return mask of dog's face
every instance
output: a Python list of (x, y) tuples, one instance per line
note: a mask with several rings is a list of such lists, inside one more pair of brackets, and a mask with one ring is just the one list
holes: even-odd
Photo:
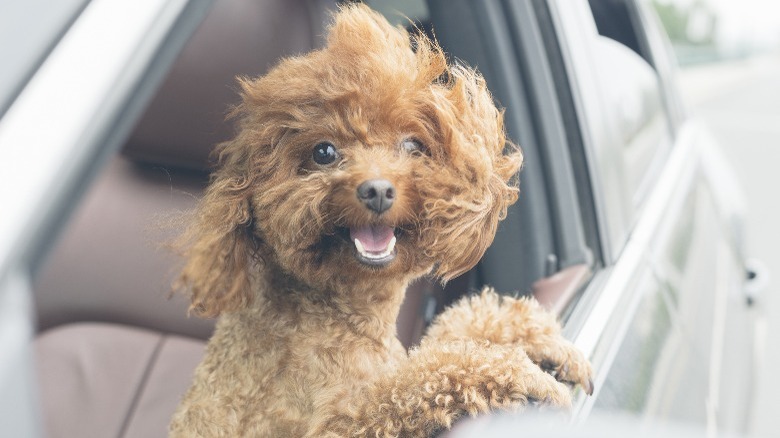
[(416, 37), (413, 51), (407, 32), (392, 27), (379, 15), (360, 5), (342, 9), (330, 30), (327, 48), (303, 56), (286, 59), (261, 78), (241, 81), (243, 102), (233, 113), (240, 120), (237, 138), (220, 146), (220, 166), (202, 204), (197, 223), (190, 231), (191, 248), (183, 279), (193, 287), (193, 307), (207, 316), (245, 305), (253, 252), (312, 288), (340, 291), (361, 280), (384, 281), (393, 278), (410, 279), (435, 269), (435, 274), (448, 279), (472, 268), (492, 240), (498, 223), (518, 194), (510, 179), (518, 172), (522, 159), (516, 147), (507, 155), (501, 113), (496, 109), (480, 75), (466, 68), (448, 66), (439, 48), (423, 37)]

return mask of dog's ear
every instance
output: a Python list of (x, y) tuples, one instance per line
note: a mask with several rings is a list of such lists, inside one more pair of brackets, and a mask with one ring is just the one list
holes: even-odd
[(255, 239), (252, 232), (251, 181), (243, 170), (245, 166), (239, 161), (246, 161), (229, 149), (239, 146), (235, 142), (219, 145), (220, 165), (186, 230), (177, 243), (185, 259), (185, 264), (174, 288), (188, 290), (191, 298), (190, 311), (205, 317), (217, 317), (220, 313), (245, 307), (253, 300), (250, 285), (250, 266), (254, 263)]
[(460, 66), (455, 66), (448, 69), (446, 81), (435, 86), (438, 90), (434, 97), (435, 116), (446, 155), (447, 164), (436, 178), (438, 183), (426, 188), (424, 208), (431, 224), (426, 236), (432, 236), (426, 251), (437, 263), (436, 275), (446, 281), (466, 272), (476, 264), (494, 239), (499, 221), (506, 217), (508, 207), (516, 201), (519, 193), (517, 176), (523, 161), (521, 149), (506, 139), (503, 122), (503, 112), (497, 109), (483, 79), (476, 71)]

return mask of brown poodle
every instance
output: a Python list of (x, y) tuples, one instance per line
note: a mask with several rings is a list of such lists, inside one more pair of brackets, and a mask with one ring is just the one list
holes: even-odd
[(219, 146), (219, 168), (184, 238), (187, 260), (180, 281), (191, 292), (192, 310), (202, 316), (221, 317), (191, 386), (174, 417), (170, 434), (177, 437), (215, 437), (428, 436), (451, 425), (459, 417), (503, 409), (517, 410), (533, 400), (564, 407), (572, 403), (568, 383), (582, 384), (589, 393), (591, 369), (586, 359), (560, 336), (558, 323), (531, 299), (502, 298), (490, 290), (463, 300), (439, 316), (418, 347), (407, 352), (397, 339), (395, 322), (408, 283), (430, 272), (446, 280), (472, 268), (492, 241), (498, 222), (519, 193), (514, 180), (523, 160), (520, 151), (505, 139), (502, 117), (478, 72), (459, 65), (448, 65), (440, 47), (423, 36), (412, 37), (363, 5), (344, 6), (329, 31), (327, 48), (284, 60), (262, 78), (241, 80), (243, 102), (232, 112), (240, 127), (236, 138)]

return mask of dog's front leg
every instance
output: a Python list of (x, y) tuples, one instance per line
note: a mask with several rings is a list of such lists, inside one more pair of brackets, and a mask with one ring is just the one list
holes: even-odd
[(531, 297), (516, 298), (499, 295), (490, 288), (486, 288), (481, 293), (462, 299), (439, 315), (426, 333), (426, 338), (443, 342), (461, 339), (471, 339), (478, 342), (483, 340), (496, 344), (521, 346), (532, 361), (542, 368), (554, 374), (559, 381), (581, 385), (588, 394), (593, 392), (592, 370), (589, 362), (573, 344), (561, 336), (561, 328), (555, 316), (543, 308)]
[(409, 359), (392, 372), (379, 377), (362, 392), (351, 405), (348, 412), (341, 413), (326, 424), (325, 429), (315, 432), (317, 436), (393, 436), (426, 437), (451, 426), (455, 420), (465, 415), (475, 415), (496, 410), (519, 410), (530, 402), (536, 401), (553, 406), (568, 407), (571, 403), (571, 395), (568, 388), (543, 371), (529, 359), (522, 349), (516, 346), (493, 344), (468, 340), (457, 340), (448, 343), (428, 342), (410, 352)]

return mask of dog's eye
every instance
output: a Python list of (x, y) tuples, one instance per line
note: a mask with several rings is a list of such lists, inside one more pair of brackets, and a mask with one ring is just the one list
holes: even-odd
[(405, 139), (401, 144), (402, 149), (410, 154), (426, 154), (426, 149), (422, 143), (415, 139)]
[(335, 147), (332, 143), (326, 142), (322, 142), (315, 146), (312, 153), (312, 157), (315, 162), (320, 165), (327, 165), (333, 163), (338, 157), (338, 153)]

